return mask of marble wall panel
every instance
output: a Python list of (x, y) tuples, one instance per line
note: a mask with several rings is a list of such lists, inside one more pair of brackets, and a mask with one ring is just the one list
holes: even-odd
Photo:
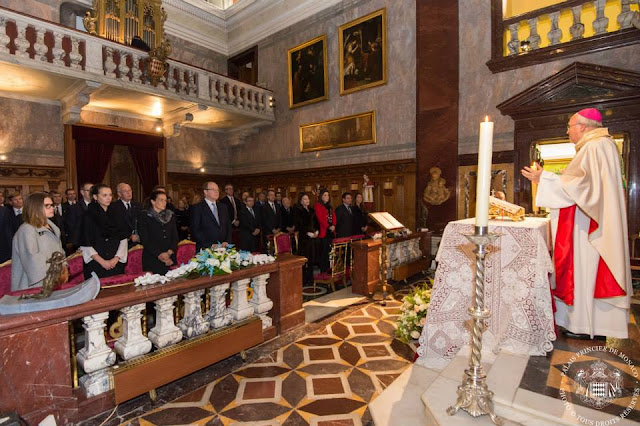
[[(416, 74), (416, 6), (414, 1), (403, 0), (401, 8), (394, 0), (371, 0), (367, 1), (346, 1), (264, 39), (258, 43), (259, 53), (259, 80), (276, 94), (276, 121), (273, 126), (262, 128), (258, 134), (250, 136), (244, 145), (233, 149), (232, 158), (235, 174), (297, 169), (415, 158), (416, 122), (415, 110), (416, 106), (415, 88)], [(377, 10), (387, 7), (387, 61), (388, 81), (385, 85), (341, 96), (339, 92), (338, 26)], [(287, 50), (322, 34), (327, 34), (327, 49), (329, 88), (329, 100), (289, 110), (288, 100)], [(377, 144), (307, 153), (301, 153), (299, 145), (299, 125), (350, 115), (375, 109), (377, 116)]]
[(53, 166), (58, 166), (64, 162), (64, 148), (63, 127), (60, 116), (60, 107), (55, 105), (38, 103), (6, 98), (0, 98), (0, 113), (3, 117), (0, 121), (0, 154), (7, 157), (6, 162), (13, 164)]
[(54, 22), (59, 22), (60, 12), (60, 6), (65, 0), (0, 0), (0, 6), (17, 11), (18, 12), (30, 15)]
[(230, 175), (232, 172), (232, 167), (230, 163), (230, 149), (226, 142), (225, 136), (220, 133), (185, 127), (181, 129), (180, 134), (175, 137), (167, 138), (167, 166), (168, 172), (194, 173), (199, 173), (200, 168), (204, 168), (207, 175)]
[(541, 80), (550, 76), (574, 62), (587, 62), (640, 72), (640, 44), (573, 57), (496, 74), (492, 74), (485, 63), (491, 58), (491, 13), (489, 1), (481, 0), (459, 0), (460, 5), (459, 10), (460, 82), (459, 135), (458, 154), (477, 153), (479, 123), (487, 114), (495, 121), (494, 134), (494, 151), (505, 151), (514, 149), (513, 140), (514, 124), (512, 119), (501, 115), (495, 106)]
[(167, 35), (167, 38), (171, 44), (172, 48), (172, 52), (169, 58), (179, 61), (198, 67), (221, 74), (226, 75), (227, 71), (227, 56), (217, 52), (198, 45), (194, 43), (172, 35)]

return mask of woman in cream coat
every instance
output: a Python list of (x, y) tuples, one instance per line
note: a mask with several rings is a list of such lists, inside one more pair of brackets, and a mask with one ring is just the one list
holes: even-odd
[(42, 286), (42, 282), (49, 266), (46, 262), (56, 251), (65, 254), (61, 244), (59, 228), (50, 220), (54, 215), (53, 200), (45, 193), (38, 192), (29, 195), (25, 202), (22, 215), (23, 223), (14, 236), (12, 244), (11, 291), (23, 290)]

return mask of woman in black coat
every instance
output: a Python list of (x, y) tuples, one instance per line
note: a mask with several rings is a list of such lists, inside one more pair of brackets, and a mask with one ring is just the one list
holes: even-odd
[(190, 217), (188, 206), (183, 199), (178, 200), (176, 211), (175, 209), (176, 222), (178, 230), (178, 236), (180, 241), (188, 239), (189, 235)]
[(167, 273), (170, 267), (176, 263), (176, 253), (178, 242), (178, 235), (176, 223), (176, 216), (173, 211), (167, 208), (167, 196), (165, 192), (161, 191), (153, 191), (150, 195), (148, 200), (149, 204), (140, 214), (139, 223), (139, 234), (143, 247), (142, 262), (143, 270), (163, 275)]
[(91, 276), (91, 272), (95, 272), (98, 277), (107, 277), (124, 273), (124, 267), (127, 260), (127, 239), (130, 234), (123, 217), (118, 211), (110, 205), (113, 197), (111, 188), (103, 184), (97, 184), (90, 189), (93, 200), (88, 206), (87, 210), (83, 217), (83, 235), (81, 245), (84, 261), (84, 276), (86, 280)]
[(366, 234), (366, 230), (368, 219), (368, 213), (365, 208), (363, 201), (363, 197), (361, 193), (354, 193), (354, 204), (353, 209), (355, 218), (354, 219), (354, 231), (358, 234)]
[(294, 222), (295, 228), (298, 232), (298, 249), (297, 254), (308, 259), (303, 268), (303, 285), (313, 285), (313, 266), (318, 260), (320, 250), (318, 237), (319, 231), (319, 225), (313, 208), (309, 205), (310, 201), (308, 195), (303, 193), (299, 198), (299, 201), (294, 211)]

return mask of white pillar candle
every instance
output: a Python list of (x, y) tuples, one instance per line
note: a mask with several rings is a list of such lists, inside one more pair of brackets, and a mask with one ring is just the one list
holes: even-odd
[(478, 154), (477, 189), (476, 190), (476, 215), (475, 226), (482, 227), (488, 226), (489, 199), (491, 184), (492, 140), (493, 142), (493, 122), (488, 121), (488, 117), (485, 117), (485, 121), (480, 123), (480, 130)]

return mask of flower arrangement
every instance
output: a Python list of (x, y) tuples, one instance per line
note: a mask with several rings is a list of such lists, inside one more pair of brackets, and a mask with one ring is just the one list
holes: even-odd
[(420, 336), (424, 325), (426, 321), (426, 317), (431, 298), (431, 286), (433, 282), (430, 278), (430, 282), (425, 282), (418, 286), (414, 287), (411, 293), (403, 298), (403, 303), (401, 307), (401, 314), (397, 322), (396, 336), (402, 341), (407, 343), (411, 340), (418, 339)]
[(262, 254), (253, 255), (247, 251), (237, 251), (233, 245), (229, 245), (226, 247), (213, 247), (200, 250), (190, 262), (170, 271), (163, 275), (147, 273), (139, 277), (134, 280), (136, 286), (141, 285), (145, 285), (158, 283), (163, 284), (177, 278), (186, 277), (190, 275), (204, 276), (223, 275), (232, 273), (235, 270), (252, 265), (259, 265), (274, 262), (275, 258), (273, 256)]

